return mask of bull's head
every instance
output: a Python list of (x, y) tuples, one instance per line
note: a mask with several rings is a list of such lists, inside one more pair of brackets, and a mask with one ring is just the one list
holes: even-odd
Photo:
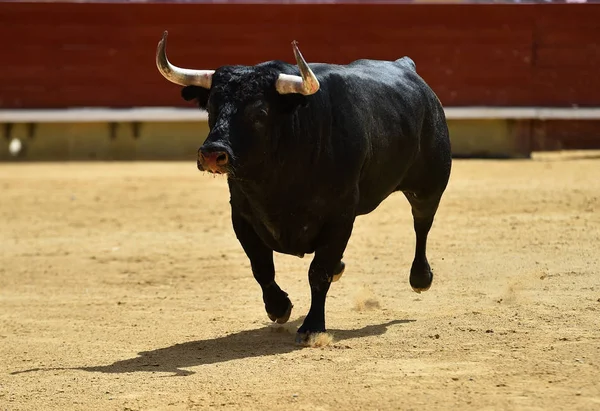
[(263, 162), (264, 156), (277, 142), (272, 140), (278, 136), (277, 129), (281, 127), (281, 121), (289, 116), (304, 100), (306, 96), (316, 93), (320, 86), (316, 77), (302, 56), (295, 41), (291, 43), (301, 76), (282, 73), (272, 64), (265, 63), (250, 67), (240, 66), (226, 66), (213, 70), (194, 70), (181, 68), (171, 64), (166, 55), (166, 47), (167, 31), (157, 47), (156, 63), (159, 70), (166, 79), (176, 84), (183, 86), (182, 95), (187, 101), (196, 99), (200, 107), (208, 110), (210, 133), (198, 152), (198, 168), (203, 171), (218, 173), (240, 172), (244, 169), (250, 169)]

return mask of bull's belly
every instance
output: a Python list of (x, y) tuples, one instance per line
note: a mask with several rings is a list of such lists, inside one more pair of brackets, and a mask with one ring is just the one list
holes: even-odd
[(252, 224), (257, 234), (268, 247), (279, 253), (302, 257), (306, 254), (312, 254), (315, 250), (315, 242), (317, 231), (314, 224), (307, 223), (301, 224), (278, 225), (270, 224), (265, 224), (260, 221), (253, 221)]
[(366, 170), (359, 185), (359, 200), (356, 210), (356, 215), (363, 215), (371, 213), (373, 211), (394, 192), (402, 190), (403, 184), (409, 168), (402, 162), (400, 162), (392, 167), (375, 167)]
[(392, 188), (388, 188), (384, 190), (380, 190), (376, 192), (371, 192), (366, 195), (362, 191), (357, 208), (356, 215), (365, 215), (370, 213), (375, 210), (378, 206), (394, 192), (397, 191), (397, 187), (395, 186)]

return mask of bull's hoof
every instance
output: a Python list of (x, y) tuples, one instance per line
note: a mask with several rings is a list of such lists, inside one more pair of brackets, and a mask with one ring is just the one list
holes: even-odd
[(305, 345), (307, 345), (309, 341), (310, 337), (311, 334), (309, 332), (303, 333), (298, 332), (296, 333), (295, 342), (296, 344)]
[(343, 261), (340, 261), (336, 267), (332, 278), (332, 282), (335, 282), (339, 280), (342, 276), (345, 270), (345, 265)]
[(419, 293), (429, 290), (431, 286), (433, 279), (433, 273), (430, 268), (429, 264), (426, 262), (423, 264), (413, 263), (411, 270), (409, 282), (414, 292)]
[(310, 346), (311, 344), (311, 340), (315, 340), (318, 335), (322, 333), (323, 332), (314, 332), (306, 331), (308, 332), (303, 332), (297, 331), (295, 339), (295, 343), (298, 344), (306, 346)]
[(317, 320), (313, 317), (311, 317), (309, 312), (309, 315), (305, 319), (302, 325), (298, 330), (296, 336), (296, 342), (300, 344), (306, 344), (310, 342), (312, 336), (316, 336), (320, 333), (326, 333), (324, 318), (323, 320)]
[(316, 348), (330, 346), (333, 342), (333, 336), (326, 332), (309, 332), (307, 333), (297, 333), (296, 338), (296, 343), (308, 347)]
[(315, 332), (308, 332), (300, 333), (302, 332), (298, 332), (296, 333), (295, 342), (296, 344), (301, 345), (307, 347), (311, 345), (311, 339), (315, 339), (312, 337), (316, 337), (321, 333)]
[(419, 294), (422, 292), (427, 291), (429, 290), (430, 286), (429, 286), (425, 288), (420, 288), (412, 286), (413, 291)]
[(283, 291), (273, 282), (273, 285), (265, 289), (263, 293), (263, 300), (265, 304), (265, 310), (269, 318), (273, 321), (282, 324), (288, 321), (292, 311), (293, 305), (288, 297), (288, 294)]
[(279, 317), (275, 315), (268, 312), (267, 313), (267, 314), (271, 321), (275, 322), (279, 324), (283, 324), (286, 323), (289, 319), (291, 315), (293, 304), (289, 301), (289, 305), (285, 313)]

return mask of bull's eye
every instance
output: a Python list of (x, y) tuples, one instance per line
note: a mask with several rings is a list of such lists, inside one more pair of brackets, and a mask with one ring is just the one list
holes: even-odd
[(261, 130), (265, 127), (266, 117), (262, 117), (262, 116), (254, 119), (253, 123), (255, 128)]
[(251, 103), (246, 107), (245, 112), (245, 116), (249, 123), (255, 128), (259, 129), (263, 128), (266, 124), (268, 117), (269, 107), (264, 101), (258, 100)]
[(254, 119), (254, 123), (259, 126), (263, 126), (266, 121), (268, 116), (268, 111), (265, 109), (260, 109), (256, 114)]

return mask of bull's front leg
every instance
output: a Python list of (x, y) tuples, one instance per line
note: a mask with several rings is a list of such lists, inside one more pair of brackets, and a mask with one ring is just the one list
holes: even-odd
[(351, 220), (329, 225), (325, 227), (322, 233), (319, 237), (318, 243), (320, 244), (315, 251), (315, 256), (310, 266), (308, 275), (311, 291), (311, 305), (309, 311), (297, 333), (296, 341), (301, 343), (306, 342), (312, 333), (326, 332), (325, 321), (325, 305), (327, 293), (334, 278), (334, 276), (340, 274), (343, 269), (343, 264), (341, 260), (351, 234), (354, 221), (354, 216)]
[(275, 271), (273, 259), (273, 250), (267, 247), (254, 230), (250, 223), (245, 220), (242, 216), (232, 210), (232, 220), (235, 233), (251, 263), (252, 271), (255, 278), (262, 290), (264, 304), (268, 317), (273, 321), (282, 324), (288, 321), (293, 307), (287, 293), (280, 289), (275, 280)]

